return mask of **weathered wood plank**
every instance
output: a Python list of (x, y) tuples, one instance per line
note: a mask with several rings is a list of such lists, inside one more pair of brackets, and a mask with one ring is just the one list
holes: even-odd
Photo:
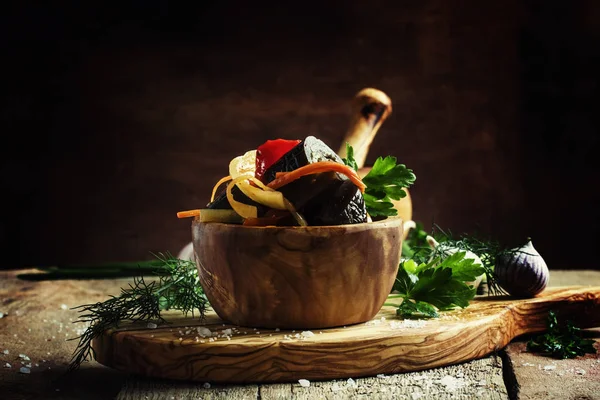
[(509, 399), (502, 378), (502, 363), (499, 357), (492, 356), (464, 364), (411, 373), (345, 380), (310, 382), (310, 387), (303, 387), (298, 383), (287, 383), (263, 385), (233, 386), (217, 386), (206, 388), (201, 384), (194, 384), (135, 378), (130, 378), (117, 398), (118, 400), (187, 399), (244, 399), (279, 400), (310, 400), (315, 399), (334, 400), (351, 398), (368, 400), (407, 399), (464, 399), (476, 397), (497, 400)]
[(217, 387), (210, 387), (210, 385), (182, 383), (175, 385), (168, 381), (134, 378), (128, 380), (123, 388), (116, 398), (116, 400), (132, 400), (136, 399), (153, 400), (175, 399), (179, 400), (190, 399), (215, 400), (256, 400), (258, 397), (258, 386), (254, 385)]

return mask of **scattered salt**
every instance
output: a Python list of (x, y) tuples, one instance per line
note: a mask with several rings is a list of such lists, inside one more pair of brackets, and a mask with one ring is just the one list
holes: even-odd
[(302, 337), (305, 338), (309, 338), (314, 336), (314, 333), (311, 331), (303, 331), (301, 334)]
[(298, 381), (300, 385), (300, 386), (305, 387), (310, 387), (310, 381), (309, 381), (305, 379), (299, 379)]
[(383, 379), (387, 379), (389, 377), (383, 374), (377, 374), (377, 378)]
[(30, 359), (27, 355), (23, 354), (19, 354), (19, 358), (23, 359), (21, 360), (29, 361)]
[(338, 384), (337, 382), (336, 382), (332, 384), (331, 389), (333, 391), (338, 391), (342, 389)]
[(205, 389), (209, 389), (211, 387), (210, 383), (207, 382), (203, 384), (203, 388)]
[(444, 377), (439, 381), (442, 385), (444, 385), (447, 391), (454, 391), (457, 389), (461, 388), (465, 383), (463, 379), (456, 378), (452, 376), (448, 375)]
[(63, 310), (67, 310), (68, 308), (69, 307), (65, 304), (61, 304), (60, 308)]
[(21, 367), (19, 371), (20, 373), (25, 374), (30, 374), (30, 368), (25, 367)]
[(580, 368), (576, 368), (575, 371), (576, 374), (581, 375), (585, 375), (586, 373), (586, 371)]
[(208, 337), (212, 336), (212, 332), (208, 328), (204, 327), (197, 327), (197, 332), (200, 336), (204, 337)]
[(349, 379), (346, 381), (348, 386), (355, 387), (357, 387), (357, 383), (351, 378), (347, 378)]
[(155, 323), (150, 322), (148, 323), (147, 324), (147, 328), (151, 329), (155, 329), (159, 326)]
[(547, 365), (542, 368), (546, 371), (551, 371), (556, 369), (556, 365)]
[(522, 366), (535, 366), (535, 364), (527, 362), (523, 363), (522, 362)]
[(420, 328), (424, 327), (427, 323), (423, 320), (404, 320), (400, 321), (391, 321), (389, 326), (393, 329), (414, 328)]
[(232, 329), (228, 328), (230, 329), (226, 329), (222, 331), (223, 335), (228, 336), (232, 336), (233, 334)]
[(3, 354), (8, 355), (9, 354), (9, 350), (8, 349), (4, 349), (6, 350), (3, 350)]
[(4, 313), (2, 312), (0, 312), (0, 318), (3, 318), (4, 317)]
[(12, 367), (11, 364), (7, 363), (5, 363), (4, 367), (7, 368), (11, 368)]

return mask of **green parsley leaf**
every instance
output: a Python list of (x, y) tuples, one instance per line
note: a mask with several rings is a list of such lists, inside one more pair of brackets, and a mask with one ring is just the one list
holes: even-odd
[(352, 168), (356, 171), (359, 169), (357, 164), (354, 158), (354, 153), (353, 148), (350, 144), (346, 142), (346, 149), (347, 157), (342, 159), (345, 165), (346, 165)]
[(416, 301), (415, 302), (405, 299), (402, 303), (398, 308), (396, 312), (397, 316), (405, 318), (416, 318), (420, 317), (431, 318), (435, 318), (439, 317), (439, 315), (434, 307), (426, 302)]
[(558, 322), (556, 314), (551, 310), (548, 315), (547, 326), (547, 331), (546, 333), (528, 341), (527, 346), (528, 351), (544, 353), (558, 359), (574, 358), (578, 356), (582, 356), (588, 353), (595, 354), (596, 350), (594, 347), (594, 340), (590, 339), (582, 339), (580, 332), (580, 328), (576, 327), (571, 321), (567, 321), (565, 325), (561, 326)]
[(478, 264), (473, 264), (473, 260), (465, 258), (466, 252), (458, 252), (444, 259), (436, 259), (418, 264), (413, 260), (406, 260), (400, 264), (393, 290), (404, 300), (397, 310), (397, 315), (411, 317), (417, 315), (424, 317), (437, 317), (437, 310), (444, 311), (459, 307), (464, 308), (468, 306), (470, 301), (474, 298), (476, 291), (473, 287), (467, 285), (465, 281), (472, 281), (483, 272), (483, 268)]
[(439, 268), (447, 267), (452, 269), (452, 273), (454, 278), (460, 281), (467, 282), (475, 281), (475, 280), (486, 271), (481, 264), (477, 263), (472, 258), (465, 258), (466, 254), (466, 251), (459, 251), (443, 259), (441, 263), (436, 267)]
[(366, 208), (371, 217), (390, 216), (397, 215), (397, 211), (393, 206), (390, 200), (399, 200), (407, 195), (404, 188), (407, 188), (415, 182), (416, 178), (415, 174), (403, 164), (397, 164), (397, 159), (391, 155), (384, 158), (379, 157), (375, 162), (370, 172), (363, 178), (366, 188), (364, 195)]

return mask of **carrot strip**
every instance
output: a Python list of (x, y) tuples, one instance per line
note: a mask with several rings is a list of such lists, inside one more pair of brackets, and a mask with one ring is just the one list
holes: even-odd
[(355, 170), (345, 165), (331, 161), (324, 161), (310, 164), (280, 175), (270, 182), (267, 186), (273, 189), (277, 189), (294, 181), (304, 176), (314, 174), (331, 171), (337, 172), (345, 175), (359, 188), (362, 193), (364, 193), (366, 186), (362, 181)]
[(195, 210), (190, 210), (177, 212), (177, 217), (181, 219), (184, 218), (194, 217), (198, 217), (200, 214), (201, 210), (199, 209), (193, 209)]
[(215, 196), (218, 189), (220, 185), (231, 180), (232, 180), (231, 174), (227, 176), (222, 178), (217, 182), (213, 188), (213, 190), (211, 196), (211, 202), (214, 201)]

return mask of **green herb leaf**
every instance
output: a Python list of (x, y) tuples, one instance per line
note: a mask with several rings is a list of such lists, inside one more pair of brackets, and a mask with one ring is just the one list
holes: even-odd
[(345, 165), (346, 165), (352, 168), (356, 171), (359, 169), (357, 164), (354, 158), (354, 154), (353, 147), (348, 143), (346, 143), (346, 151), (347, 157), (342, 159)]
[(528, 351), (543, 353), (559, 359), (574, 358), (578, 356), (582, 356), (588, 353), (595, 354), (596, 350), (594, 347), (594, 340), (581, 338), (580, 328), (576, 327), (571, 321), (567, 321), (564, 326), (560, 326), (555, 312), (550, 311), (548, 315), (547, 326), (547, 331), (546, 333), (528, 341), (527, 346)]
[[(399, 200), (407, 195), (404, 189), (410, 186), (415, 182), (416, 178), (415, 174), (403, 164), (397, 164), (396, 157), (388, 156), (384, 158), (379, 157), (375, 162), (370, 172), (363, 178), (366, 188), (364, 195), (365, 203), (368, 212), (372, 217), (391, 216), (397, 215), (397, 212), (390, 200)], [(353, 154), (351, 147), (347, 145), (348, 154)]]
[(418, 318), (422, 317), (429, 318), (435, 318), (440, 317), (436, 310), (433, 306), (427, 303), (419, 301), (411, 301), (405, 299), (396, 311), (397, 316), (404, 318)]
[(453, 277), (459, 281), (470, 282), (475, 280), (486, 271), (481, 264), (477, 263), (472, 258), (465, 258), (466, 254), (466, 251), (459, 251), (450, 255), (444, 259), (442, 261), (436, 268), (451, 268)]
[(393, 289), (404, 299), (397, 311), (398, 316), (419, 314), (423, 317), (433, 317), (431, 310), (449, 310), (457, 307), (466, 308), (477, 292), (474, 288), (467, 285), (464, 281), (472, 281), (483, 272), (483, 268), (477, 264), (473, 264), (473, 260), (465, 259), (465, 252), (458, 252), (444, 259), (439, 258), (418, 264), (413, 260), (406, 260), (401, 263)]

